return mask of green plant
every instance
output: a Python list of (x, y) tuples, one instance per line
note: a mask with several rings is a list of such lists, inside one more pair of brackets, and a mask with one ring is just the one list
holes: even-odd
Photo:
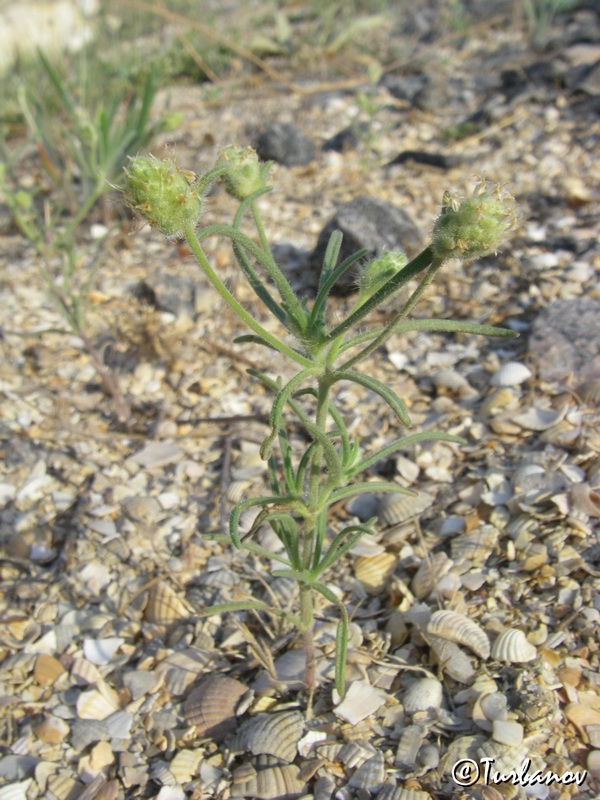
[[(122, 421), (131, 417), (128, 404), (120, 391), (116, 377), (103, 363), (86, 331), (86, 316), (90, 293), (100, 262), (100, 241), (86, 268), (82, 266), (76, 241), (77, 229), (101, 198), (121, 180), (127, 157), (145, 146), (171, 123), (165, 115), (156, 122), (150, 120), (151, 106), (158, 88), (157, 71), (149, 70), (132, 88), (118, 79), (102, 84), (103, 95), (98, 88), (88, 91), (86, 81), (82, 81), (78, 92), (71, 88), (58, 69), (40, 51), (38, 58), (37, 84), (30, 69), (26, 71), (26, 81), (19, 91), (23, 113), (38, 147), (40, 177), (45, 177), (47, 184), (39, 182), (24, 188), (4, 146), (0, 166), (0, 188), (20, 230), (34, 246), (39, 256), (39, 270), (50, 297), (61, 313), (70, 330), (82, 340)], [(40, 91), (40, 85), (46, 85), (49, 91)]]
[(535, 49), (539, 48), (545, 43), (549, 28), (552, 23), (556, 13), (567, 11), (575, 8), (580, 4), (580, 0), (521, 0), (521, 3), (527, 26), (529, 38)]
[[(353, 381), (379, 395), (404, 427), (412, 425), (405, 403), (387, 386), (356, 367), (393, 334), (417, 330), (460, 332), (511, 337), (513, 332), (485, 325), (441, 319), (409, 319), (409, 315), (445, 261), (456, 256), (466, 261), (494, 251), (502, 237), (514, 226), (516, 216), (513, 198), (503, 189), (481, 182), (472, 196), (462, 200), (448, 194), (444, 196), (441, 212), (433, 228), (431, 243), (409, 263), (403, 253), (387, 253), (362, 267), (357, 300), (346, 319), (334, 325), (328, 321), (327, 299), (331, 289), (344, 272), (366, 255), (363, 250), (337, 264), (343, 235), (334, 231), (327, 247), (315, 301), (298, 298), (273, 258), (260, 219), (257, 201), (267, 190), (268, 164), (261, 164), (251, 149), (226, 148), (216, 166), (199, 178), (181, 170), (173, 163), (148, 156), (132, 159), (125, 188), (129, 203), (166, 236), (183, 236), (213, 287), (252, 332), (235, 340), (263, 345), (281, 353), (297, 368), (294, 376), (286, 382), (250, 368), (249, 372), (275, 394), (270, 417), (270, 432), (261, 445), (261, 455), (268, 463), (271, 494), (239, 501), (231, 513), (229, 535), (234, 546), (271, 559), (281, 566), (272, 574), (296, 579), (300, 590), (300, 613), (291, 615), (253, 599), (226, 603), (202, 610), (202, 614), (251, 609), (269, 611), (288, 619), (304, 636), (309, 712), (315, 685), (313, 614), (315, 595), (320, 595), (340, 609), (336, 651), (336, 688), (343, 695), (348, 623), (346, 607), (323, 579), (329, 568), (351, 550), (360, 538), (373, 532), (374, 520), (344, 527), (328, 539), (328, 509), (338, 501), (367, 492), (406, 492), (397, 484), (384, 481), (357, 483), (354, 479), (378, 461), (414, 443), (433, 439), (461, 443), (461, 438), (441, 432), (412, 433), (366, 455), (359, 440), (350, 438), (342, 413), (337, 409), (333, 389), (340, 382)], [(241, 270), (259, 299), (287, 332), (282, 337), (268, 330), (232, 295), (209, 263), (202, 244), (210, 235), (229, 238)], [(197, 230), (207, 186), (217, 178), (240, 203), (231, 224), (211, 225)], [(386, 325), (353, 332), (377, 306), (388, 300), (413, 279), (420, 281)], [(284, 546), (285, 556), (269, 552), (252, 541), (252, 534), (264, 523), (268, 523)], [(294, 452), (289, 433), (292, 420), (303, 426), (311, 442), (302, 453)], [(247, 508), (258, 512), (247, 538), (241, 538), (238, 520)], [(251, 215), (259, 243), (240, 230), (246, 212)], [(274, 444), (279, 443), (279, 459), (274, 456)]]

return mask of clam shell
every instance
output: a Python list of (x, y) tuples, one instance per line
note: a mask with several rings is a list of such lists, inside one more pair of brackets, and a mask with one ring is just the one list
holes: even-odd
[(475, 680), (476, 674), (470, 659), (460, 648), (456, 643), (437, 636), (428, 636), (427, 639), (437, 661), (444, 672), (459, 683), (470, 684)]
[(0, 788), (0, 800), (27, 800), (28, 791), (34, 779), (30, 778), (21, 782), (11, 783)]
[(425, 732), (421, 726), (417, 725), (409, 725), (403, 729), (401, 737), (398, 744), (394, 764), (396, 768), (411, 770), (415, 768), (418, 754), (422, 744)]
[(452, 566), (452, 562), (444, 552), (439, 552), (422, 561), (417, 572), (414, 576), (411, 583), (411, 588), (414, 595), (420, 600), (426, 597), (433, 589), (438, 579), (447, 573)]
[[(252, 800), (270, 800), (300, 797), (306, 784), (298, 777), (298, 767), (292, 764), (285, 764), (280, 762), (273, 756), (262, 754), (255, 759), (252, 764), (255, 774), (249, 771), (244, 776), (245, 780), (235, 782), (232, 787), (230, 796), (252, 798)], [(235, 770), (237, 778), (239, 770)]]
[(438, 710), (441, 706), (443, 695), (443, 688), (441, 682), (435, 678), (429, 677), (425, 677), (417, 680), (407, 689), (402, 702), (406, 713), (413, 714), (422, 711)]
[(274, 714), (262, 713), (242, 724), (231, 749), (238, 752), (250, 752), (255, 755), (267, 754), (286, 762), (292, 762), (298, 753), (298, 743), (303, 733), (304, 727), (304, 720), (302, 715), (295, 711), (286, 711)]
[(203, 680), (190, 694), (183, 704), (184, 716), (189, 724), (196, 726), (196, 732), (198, 736), (209, 736), (218, 742), (225, 738), (236, 726), (235, 710), (241, 697), (248, 690), (245, 685), (234, 679), (219, 675), (211, 675)]
[(564, 417), (567, 411), (566, 405), (561, 409), (544, 409), (532, 407), (518, 414), (513, 417), (515, 423), (526, 430), (537, 431), (544, 431), (561, 421)]
[(180, 785), (187, 783), (197, 774), (199, 764), (203, 754), (201, 750), (195, 750), (183, 749), (178, 751), (169, 764), (170, 771)]
[(334, 710), (335, 715), (354, 725), (365, 719), (377, 710), (387, 699), (387, 693), (379, 689), (374, 687), (366, 680), (354, 681), (350, 686), (343, 700)]
[(49, 686), (55, 683), (62, 674), (64, 674), (65, 669), (59, 660), (51, 656), (45, 654), (41, 654), (36, 657), (34, 672), (34, 679), (39, 686)]
[(391, 492), (380, 496), (377, 513), (381, 523), (388, 526), (396, 525), (418, 516), (424, 511), (432, 505), (434, 500), (433, 496), (425, 492), (419, 492), (415, 495), (406, 495), (395, 492)]
[(80, 719), (97, 720), (104, 720), (118, 710), (119, 706), (119, 697), (110, 687), (104, 686), (102, 692), (98, 689), (93, 689), (84, 692), (77, 698), (77, 714)]
[(355, 576), (363, 585), (369, 594), (379, 594), (384, 588), (388, 579), (394, 571), (397, 562), (397, 558), (393, 553), (383, 552), (372, 556), (361, 556), (356, 559), (354, 565), (354, 570)]
[(494, 526), (488, 525), (484, 525), (472, 531), (461, 534), (453, 539), (451, 543), (451, 558), (456, 564), (466, 561), (477, 567), (483, 566), (497, 545), (499, 537), (499, 532)]
[(507, 629), (498, 636), (493, 645), (491, 653), (492, 657), (500, 661), (511, 663), (525, 663), (534, 660), (537, 656), (537, 649), (527, 639), (523, 631), (516, 629)]
[(465, 616), (456, 612), (445, 610), (433, 612), (427, 628), (428, 632), (462, 645), (466, 646), (482, 659), (487, 659), (490, 654), (490, 646), (488, 636), (480, 626)]
[(499, 368), (492, 376), (490, 380), (491, 385), (501, 387), (507, 387), (516, 386), (522, 384), (532, 376), (532, 372), (525, 365), (520, 362), (508, 362)]
[(192, 611), (188, 605), (184, 603), (175, 591), (167, 584), (161, 581), (154, 584), (149, 590), (147, 603), (144, 612), (144, 617), (148, 622), (159, 625), (168, 625), (191, 616)]
[(524, 730), (522, 725), (513, 720), (505, 720), (495, 719), (492, 724), (492, 737), (495, 742), (506, 745), (510, 747), (517, 747), (522, 744), (524, 736)]
[(385, 766), (383, 752), (379, 750), (356, 769), (349, 782), (348, 785), (360, 790), (364, 790), (370, 794), (374, 794), (382, 788), (385, 777)]

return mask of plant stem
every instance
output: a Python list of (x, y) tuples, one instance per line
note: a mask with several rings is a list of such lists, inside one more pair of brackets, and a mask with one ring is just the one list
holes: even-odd
[(316, 663), (314, 645), (314, 633), (313, 628), (314, 620), (313, 591), (311, 586), (303, 585), (300, 590), (300, 614), (302, 625), (302, 630), (306, 661), (305, 664), (305, 683), (307, 690), (307, 706), (306, 715), (309, 720), (312, 716), (312, 702), (315, 689)]
[(266, 341), (275, 349), (287, 356), (295, 362), (305, 367), (314, 366), (312, 361), (293, 350), (271, 334), (258, 323), (254, 319), (233, 296), (218, 277), (212, 268), (202, 248), (199, 243), (193, 226), (188, 223), (184, 230), (184, 236), (199, 264), (213, 286), (219, 294), (243, 322)]
[(431, 264), (426, 274), (417, 288), (395, 317), (391, 321), (371, 343), (357, 354), (344, 363), (340, 368), (344, 370), (350, 368), (375, 350), (395, 332), (401, 322), (410, 312), (419, 300), (439, 269), (444, 262), (439, 259), (435, 259)]

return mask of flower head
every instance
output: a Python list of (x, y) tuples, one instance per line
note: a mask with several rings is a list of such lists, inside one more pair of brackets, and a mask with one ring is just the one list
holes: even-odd
[(221, 150), (218, 164), (224, 168), (221, 179), (229, 195), (241, 201), (263, 188), (267, 186), (266, 180), (272, 162), (261, 162), (253, 148), (249, 147), (243, 148), (230, 145)]
[(380, 256), (366, 264), (361, 273), (359, 279), (359, 294), (357, 302), (357, 308), (365, 302), (371, 297), (390, 279), (407, 264), (407, 257), (403, 252), (387, 251)]
[(161, 160), (152, 155), (133, 157), (126, 172), (125, 195), (131, 207), (138, 212), (153, 226), (168, 236), (180, 237), (188, 225), (196, 225), (202, 212), (203, 202), (200, 191), (190, 182), (196, 177), (193, 173), (180, 169), (172, 160)]
[(495, 252), (508, 232), (516, 226), (517, 216), (515, 200), (505, 188), (486, 181), (479, 180), (471, 197), (461, 199), (448, 193), (444, 194), (441, 213), (434, 224), (431, 247), (437, 257), (442, 259), (453, 258), (468, 260)]

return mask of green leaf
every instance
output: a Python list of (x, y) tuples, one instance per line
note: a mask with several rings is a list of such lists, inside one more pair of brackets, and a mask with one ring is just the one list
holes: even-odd
[(349, 470), (345, 471), (349, 478), (353, 477), (371, 466), (379, 460), (386, 458), (394, 452), (422, 441), (445, 441), (463, 445), (467, 443), (464, 438), (442, 432), (420, 432), (404, 437), (380, 449), (366, 458), (362, 460)]
[(416, 493), (394, 483), (382, 481), (371, 481), (373, 482), (361, 483), (343, 487), (331, 492), (327, 499), (327, 505), (331, 505), (343, 499), (373, 492), (395, 492), (411, 496), (415, 496)]
[(395, 414), (406, 427), (413, 427), (406, 407), (403, 401), (387, 386), (373, 377), (369, 376), (349, 370), (342, 370), (335, 373), (336, 381), (341, 380), (346, 380), (351, 381), (363, 386), (380, 395), (387, 403)]

